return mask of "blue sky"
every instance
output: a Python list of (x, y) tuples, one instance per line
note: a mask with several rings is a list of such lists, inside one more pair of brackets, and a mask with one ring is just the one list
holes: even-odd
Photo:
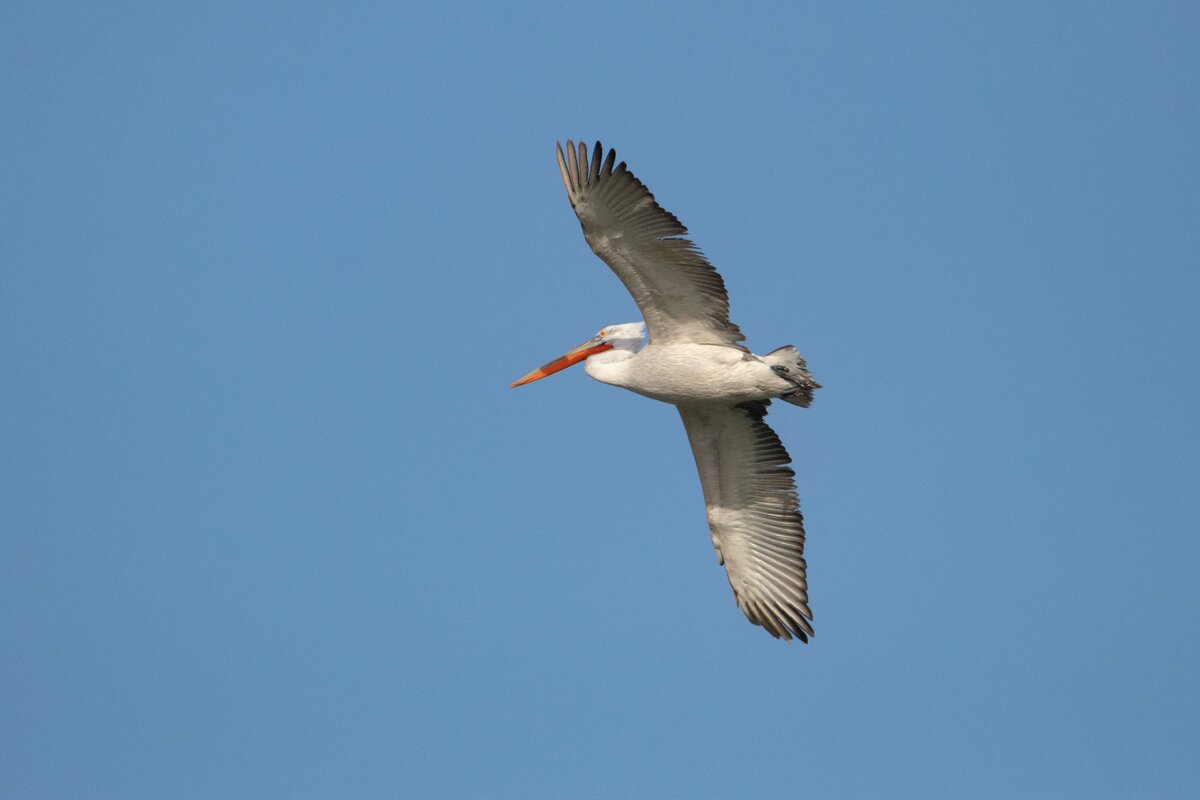
[[(1193, 797), (1200, 793), (1200, 615), (1196, 603), (1200, 266), (1200, 13), (1191, 3), (835, 4), (354, 4), (46, 5), (10, 6), (0, 13), (0, 367), (0, 795), (26, 798)], [(632, 300), (585, 246), (558, 179), (552, 144), (563, 138), (604, 139), (684, 222), (729, 283), (734, 317), (758, 352), (795, 342), (824, 386), (811, 410), (777, 406), (770, 418), (794, 456), (806, 519), (815, 640), (787, 647), (744, 621), (712, 552), (692, 457), (673, 409), (591, 381), (578, 369), (516, 391), (508, 383), (608, 324), (638, 319)]]

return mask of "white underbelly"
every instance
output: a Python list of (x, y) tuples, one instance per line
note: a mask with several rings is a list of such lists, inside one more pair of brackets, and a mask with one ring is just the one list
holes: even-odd
[(778, 377), (766, 363), (735, 348), (710, 345), (667, 345), (655, 347), (652, 343), (627, 362), (619, 381), (605, 380), (612, 376), (593, 375), (598, 378), (660, 401), (676, 404), (707, 402), (728, 402), (733, 403), (764, 399), (777, 396), (788, 387), (787, 382)]

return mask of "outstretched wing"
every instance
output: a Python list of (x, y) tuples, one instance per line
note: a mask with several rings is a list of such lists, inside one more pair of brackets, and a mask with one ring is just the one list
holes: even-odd
[(604, 161), (602, 144), (596, 143), (589, 163), (586, 145), (567, 142), (565, 156), (561, 144), (557, 149), (558, 162), (571, 204), (581, 223), (586, 240), (596, 254), (612, 268), (633, 297), (643, 315), (651, 340), (659, 343), (678, 342), (734, 344), (745, 339), (738, 327), (729, 321), (728, 295), (722, 278), (687, 235), (687, 230), (676, 217), (659, 205), (645, 186), (621, 163), (614, 167), (616, 152), (610, 148)]
[(749, 620), (778, 637), (806, 641), (813, 633), (808, 597), (804, 553), (805, 533), (789, 456), (775, 432), (764, 422), (768, 402), (755, 402), (729, 406), (717, 404), (679, 406), (699, 471), (712, 537), (720, 562), (724, 565), (737, 602)]

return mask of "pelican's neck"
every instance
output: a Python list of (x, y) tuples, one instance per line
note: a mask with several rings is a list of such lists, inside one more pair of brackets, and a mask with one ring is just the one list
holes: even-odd
[(585, 364), (585, 370), (588, 375), (603, 383), (620, 386), (626, 385), (632, 359), (636, 356), (636, 352), (628, 349), (618, 348), (599, 353), (588, 358)]

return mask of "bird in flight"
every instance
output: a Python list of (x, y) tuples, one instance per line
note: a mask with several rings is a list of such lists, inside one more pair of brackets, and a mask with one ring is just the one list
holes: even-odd
[(805, 533), (789, 454), (764, 418), (773, 398), (807, 408), (818, 385), (799, 352), (790, 344), (759, 357), (741, 344), (745, 337), (729, 317), (728, 295), (723, 279), (687, 235), (688, 231), (673, 214), (662, 208), (642, 182), (597, 141), (590, 156), (586, 144), (557, 146), (557, 161), (568, 196), (590, 247), (616, 274), (636, 301), (645, 321), (607, 326), (576, 348), (512, 383), (513, 387), (528, 384), (583, 361), (590, 377), (678, 407), (698, 467), (713, 544), (727, 573), (736, 601), (749, 620), (778, 638), (807, 640), (813, 633), (804, 555)]

